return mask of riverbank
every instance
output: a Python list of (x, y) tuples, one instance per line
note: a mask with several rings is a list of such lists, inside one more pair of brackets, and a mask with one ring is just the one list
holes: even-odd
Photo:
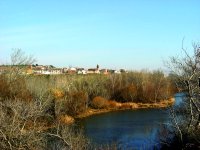
[[(132, 110), (140, 109), (155, 108), (166, 108), (173, 105), (175, 101), (175, 99), (173, 98), (169, 98), (171, 99), (160, 101), (162, 102), (152, 103), (132, 103), (134, 102), (121, 103), (113, 101), (112, 102), (112, 107), (108, 107), (103, 109), (98, 109), (88, 108), (87, 110), (80, 114), (74, 117), (67, 115), (61, 115), (56, 118), (57, 121), (64, 124), (70, 125), (74, 123), (76, 119), (79, 119), (87, 117), (94, 115), (110, 112), (115, 111)], [(54, 127), (54, 124), (53, 126), (47, 122), (43, 120), (42, 122), (42, 126), (39, 125), (40, 124), (39, 122), (38, 126), (37, 125), (38, 130), (43, 131)], [(27, 130), (28, 128), (31, 129), (33, 125), (32, 124), (34, 123), (30, 122), (29, 125), (30, 126), (26, 129), (23, 130), (24, 133), (28, 131)]]
[(124, 110), (132, 109), (131, 110), (137, 109), (154, 108), (165, 108), (173, 105), (175, 101), (175, 99), (174, 98), (170, 98), (170, 99), (155, 103), (135, 103), (131, 102), (123, 103), (116, 102), (114, 107), (110, 108), (99, 109), (95, 109), (89, 108), (84, 112), (83, 113), (76, 116), (75, 119), (79, 119), (94, 115), (104, 113), (115, 111)]

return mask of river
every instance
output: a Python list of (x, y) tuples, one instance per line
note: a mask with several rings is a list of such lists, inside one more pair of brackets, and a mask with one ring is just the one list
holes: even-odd
[[(150, 149), (159, 148), (160, 144), (159, 143), (160, 132), (164, 124), (170, 123), (170, 117), (168, 109), (157, 109), (146, 109), (128, 110), (112, 112), (91, 116), (80, 120), (80, 124), (84, 131), (84, 133), (91, 141), (95, 145), (99, 145), (104, 144), (104, 145), (113, 143), (117, 144), (120, 149)], [(181, 99), (181, 95), (177, 93), (176, 98), (175, 106), (180, 105)]]

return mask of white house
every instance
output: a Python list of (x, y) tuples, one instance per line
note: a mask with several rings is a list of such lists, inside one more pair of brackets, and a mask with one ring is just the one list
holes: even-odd
[(121, 72), (117, 70), (115, 70), (114, 73), (117, 74), (121, 74)]
[(62, 74), (62, 69), (58, 68), (54, 68), (47, 71), (51, 72), (49, 73), (52, 74)]

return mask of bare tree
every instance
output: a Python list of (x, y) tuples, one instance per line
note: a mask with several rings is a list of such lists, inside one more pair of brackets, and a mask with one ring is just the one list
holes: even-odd
[(27, 68), (27, 66), (32, 64), (35, 60), (32, 56), (26, 56), (24, 52), (19, 49), (15, 49), (11, 55), (11, 62), (7, 65), (7, 69), (0, 77), (1, 82), (0, 87), (0, 93), (7, 91), (5, 95), (0, 95), (0, 149), (41, 149), (45, 149), (45, 135), (43, 129), (47, 126), (47, 122), (42, 120), (46, 114), (44, 112), (45, 105), (39, 105), (38, 101), (33, 98), (26, 85), (26, 80), (25, 82), (26, 77), (22, 74)]
[(26, 55), (25, 52), (24, 52), (20, 49), (13, 49), (13, 53), (11, 55), (11, 64), (12, 66), (19, 65), (31, 65), (37, 60), (31, 55)]
[[(183, 135), (187, 136), (187, 138), (193, 136), (198, 142), (197, 138), (198, 139), (197, 137), (200, 132), (200, 94), (200, 58), (200, 45), (194, 43), (193, 46), (193, 53), (192, 55), (188, 53), (187, 49), (186, 49), (182, 46), (183, 57), (171, 57), (170, 60), (167, 65), (170, 67), (171, 73), (174, 77), (175, 83), (180, 92), (184, 92), (186, 95), (185, 99), (186, 101), (186, 108), (184, 113), (185, 117), (184, 124), (180, 124), (176, 121), (175, 122), (176, 129), (178, 130), (182, 143), (183, 141)], [(174, 113), (172, 116), (174, 119), (172, 120), (176, 120)]]

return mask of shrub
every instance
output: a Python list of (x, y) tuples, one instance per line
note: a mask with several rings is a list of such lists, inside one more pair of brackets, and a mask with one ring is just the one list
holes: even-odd
[(27, 88), (25, 79), (23, 78), (18, 77), (17, 79), (13, 80), (11, 84), (10, 83), (11, 92), (11, 96), (24, 101), (31, 101), (32, 99), (32, 95), (28, 88)]
[(127, 87), (123, 88), (117, 92), (115, 93), (114, 98), (115, 99), (120, 102), (134, 102), (136, 100), (137, 96), (137, 91), (136, 87), (132, 84), (128, 85)]
[(108, 106), (108, 100), (102, 97), (98, 96), (96, 97), (92, 100), (92, 107), (96, 108), (97, 109), (107, 108)]
[(51, 92), (53, 95), (53, 96), (56, 100), (60, 99), (64, 97), (64, 92), (62, 90), (58, 89), (52, 89)]
[(4, 99), (10, 97), (10, 91), (11, 93), (9, 85), (6, 80), (4, 76), (2, 75), (0, 75), (0, 98)]
[(31, 101), (32, 99), (32, 95), (30, 91), (28, 90), (26, 85), (25, 80), (26, 79), (22, 78), (19, 77), (14, 80), (13, 79), (10, 83), (8, 80), (6, 77), (7, 76), (1, 75), (0, 78), (0, 97), (3, 99), (9, 98), (16, 99), (16, 98), (24, 101)]
[(78, 115), (79, 114), (85, 111), (86, 109), (86, 103), (88, 98), (86, 93), (81, 91), (80, 92), (76, 91), (74, 92), (68, 93), (64, 100), (64, 105), (63, 112), (64, 112), (72, 116)]

